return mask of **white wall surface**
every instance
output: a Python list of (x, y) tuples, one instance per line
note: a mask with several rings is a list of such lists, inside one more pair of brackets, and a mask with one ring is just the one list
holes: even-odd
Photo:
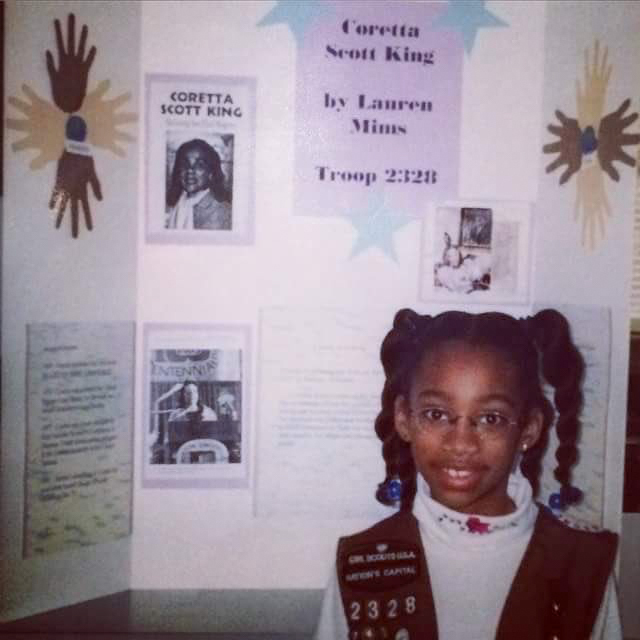
[[(296, 49), (293, 37), (285, 24), (255, 29), (255, 24), (274, 6), (271, 2), (193, 3), (148, 2), (143, 5), (142, 72), (157, 72), (256, 76), (257, 82), (256, 195), (256, 240), (253, 248), (145, 246), (140, 220), (138, 321), (247, 323), (257, 329), (259, 309), (265, 306), (330, 306), (388, 310), (389, 321), (400, 306), (436, 310), (417, 303), (420, 225), (416, 220), (395, 234), (398, 265), (374, 248), (348, 261), (355, 231), (345, 220), (296, 217), (305, 204), (292, 202)], [(137, 469), (132, 583), (134, 587), (268, 588), (285, 587), (319, 587), (325, 583), (332, 561), (337, 537), (366, 525), (364, 521), (280, 519), (254, 519), (252, 490), (198, 492), (140, 489), (141, 469)], [(460, 197), (538, 200), (540, 166), (551, 161), (541, 155), (541, 144), (551, 141), (545, 127), (556, 106), (543, 112), (545, 59), (545, 19), (550, 7), (541, 2), (490, 2), (487, 6), (510, 24), (509, 28), (480, 31), (471, 57), (465, 57), (463, 95)], [(534, 300), (614, 306), (614, 371), (608, 456), (611, 490), (607, 500), (606, 524), (618, 530), (622, 436), (624, 418), (626, 342), (623, 333), (629, 254), (629, 219), (621, 213), (608, 228), (606, 244), (595, 254), (584, 253), (572, 216), (573, 206), (568, 189), (562, 212), (536, 210)], [(563, 99), (575, 90), (575, 74), (581, 69), (583, 49), (591, 44), (594, 24), (607, 23), (609, 43), (630, 40), (629, 19), (635, 8), (610, 7), (611, 25), (575, 5), (561, 18), (582, 34), (569, 61), (546, 61), (548, 73), (559, 76), (550, 87)], [(611, 52), (617, 71), (625, 77), (635, 69), (634, 44)], [(615, 190), (616, 202), (632, 211), (633, 172), (628, 170)], [(260, 425), (259, 406), (252, 407), (252, 439)], [(541, 184), (557, 197), (557, 175)], [(142, 429), (138, 429), (136, 460), (142, 458)], [(215, 276), (215, 283), (204, 276), (209, 268)], [(511, 311), (522, 315), (527, 309), (513, 307)], [(254, 353), (253, 372), (260, 370)], [(180, 22), (171, 18), (180, 11)]]

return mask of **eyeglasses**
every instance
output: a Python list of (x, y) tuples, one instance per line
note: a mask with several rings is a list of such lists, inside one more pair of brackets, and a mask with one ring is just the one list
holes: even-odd
[(416, 410), (409, 410), (410, 416), (414, 417), (419, 433), (445, 434), (465, 416), (480, 438), (499, 438), (505, 435), (511, 427), (519, 426), (519, 420), (507, 416), (497, 410), (487, 410), (481, 411), (471, 416), (454, 415), (449, 410), (438, 407), (427, 407)]

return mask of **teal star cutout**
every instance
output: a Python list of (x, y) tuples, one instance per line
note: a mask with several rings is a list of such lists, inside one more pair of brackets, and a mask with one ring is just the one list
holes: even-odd
[(287, 23), (299, 45), (302, 37), (313, 21), (319, 17), (328, 15), (333, 12), (326, 2), (319, 0), (279, 0), (276, 6), (257, 23), (257, 27), (283, 23)]
[(507, 27), (507, 23), (485, 8), (485, 0), (449, 0), (447, 8), (433, 23), (432, 28), (452, 28), (458, 30), (461, 34), (466, 52), (470, 54), (473, 47), (478, 30), (484, 27)]
[(375, 201), (371, 200), (369, 206), (363, 210), (354, 212), (346, 216), (356, 229), (357, 236), (349, 258), (351, 259), (371, 247), (377, 247), (397, 263), (398, 262), (393, 241), (393, 233), (417, 218), (393, 212), (385, 205), (383, 200), (379, 198)]

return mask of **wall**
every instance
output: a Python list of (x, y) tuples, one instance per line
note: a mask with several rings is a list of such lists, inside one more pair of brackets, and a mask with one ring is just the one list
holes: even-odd
[[(272, 6), (264, 3), (243, 3), (242, 10), (232, 3), (180, 3), (181, 23), (170, 19), (176, 5), (165, 3), (144, 3), (141, 72), (222, 74), (257, 77), (256, 200), (256, 239), (254, 248), (145, 246), (141, 220), (138, 250), (139, 284), (138, 321), (244, 323), (254, 327), (256, 345), (259, 310), (265, 306), (318, 307), (328, 306), (380, 312), (390, 320), (398, 307), (416, 306), (420, 221), (410, 223), (395, 235), (398, 265), (375, 249), (348, 260), (354, 239), (352, 227), (342, 218), (317, 219), (295, 216), (304, 209), (304, 203), (293, 203), (294, 156), (295, 43), (285, 25), (255, 28)], [(364, 526), (364, 521), (254, 519), (252, 491), (181, 492), (140, 489), (140, 468), (137, 472), (132, 583), (138, 589), (170, 584), (174, 587), (242, 588), (319, 587), (325, 583), (338, 536)], [(522, 144), (538, 137), (540, 109), (542, 85), (544, 5), (536, 2), (523, 11), (505, 2), (499, 12), (512, 26), (478, 42), (472, 61), (465, 68), (461, 162), (461, 195), (512, 199), (533, 198), (536, 190), (537, 145), (514, 166), (508, 141), (510, 135)], [(494, 131), (478, 122), (492, 122), (494, 105), (487, 101), (494, 77), (502, 77), (509, 103), (499, 106), (508, 135), (494, 148)], [(530, 75), (525, 79), (515, 66), (507, 64), (505, 50), (527, 65)], [(252, 407), (252, 437), (259, 437), (260, 409)], [(491, 148), (492, 163), (478, 156), (482, 149)], [(258, 483), (260, 470), (253, 462), (252, 476)], [(516, 120), (503, 116), (513, 111), (523, 115)], [(189, 287), (194, 272), (204, 276)], [(138, 430), (138, 460), (141, 456), (141, 434)], [(215, 283), (206, 279), (208, 269), (215, 275)], [(254, 358), (252, 370), (259, 373), (259, 362)]]
[[(394, 235), (398, 264), (374, 248), (348, 260), (354, 238), (351, 226), (336, 218), (311, 219), (298, 216), (305, 204), (293, 201), (292, 188), (296, 169), (293, 149), (296, 43), (285, 25), (255, 28), (273, 5), (245, 2), (241, 12), (232, 4), (180, 4), (181, 24), (169, 20), (174, 8), (170, 3), (144, 3), (141, 72), (221, 73), (257, 77), (256, 202), (256, 240), (253, 248), (205, 247), (161, 247), (144, 245), (141, 222), (139, 238), (139, 321), (248, 323), (257, 331), (260, 308), (281, 305), (293, 307), (341, 306), (391, 316), (398, 307), (417, 305), (420, 223), (411, 222)], [(581, 247), (580, 228), (573, 220), (573, 186), (557, 187), (558, 175), (546, 176), (542, 168), (550, 161), (539, 152), (551, 137), (545, 129), (556, 107), (574, 111), (575, 78), (582, 68), (583, 52), (598, 37), (609, 43), (632, 40), (628, 27), (633, 9), (621, 3), (608, 7), (606, 21), (596, 20), (593, 11), (576, 4), (549, 7), (541, 3), (491, 3), (491, 8), (511, 26), (479, 33), (472, 55), (465, 58), (460, 163), (460, 197), (535, 200), (534, 302), (564, 302), (612, 306), (614, 335), (607, 470), (606, 525), (619, 528), (626, 349), (625, 338), (627, 273), (630, 251), (628, 232), (632, 202), (633, 171), (625, 172), (614, 190), (616, 212), (607, 228), (606, 240), (593, 252)], [(138, 525), (134, 539), (133, 585), (140, 588), (167, 584), (203, 587), (318, 587), (326, 580), (337, 536), (365, 525), (365, 521), (254, 519), (252, 491), (218, 491), (213, 494), (141, 489), (138, 479), (135, 506)], [(626, 91), (625, 79), (633, 76), (633, 45), (609, 51), (618, 78), (611, 105)], [(260, 404), (252, 410), (252, 437), (260, 438)], [(216, 283), (199, 278), (196, 286), (188, 286), (192, 273), (205, 273), (210, 268)], [(566, 24), (577, 37), (567, 49)], [(260, 462), (251, 469), (255, 482), (259, 482)], [(252, 369), (259, 374), (260, 364), (254, 357)], [(143, 440), (138, 432), (138, 456)]]

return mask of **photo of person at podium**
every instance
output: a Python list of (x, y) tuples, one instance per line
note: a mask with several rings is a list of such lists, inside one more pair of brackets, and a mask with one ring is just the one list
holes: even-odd
[[(157, 437), (151, 448), (151, 464), (214, 464), (240, 461), (239, 432), (239, 415), (236, 396), (228, 384), (217, 385), (211, 382), (199, 384), (195, 380), (188, 379), (183, 382), (175, 384), (153, 401), (152, 420), (152, 428)], [(162, 404), (167, 404), (171, 401), (178, 405), (171, 408), (162, 408)], [(209, 405), (216, 405), (218, 410)]]

